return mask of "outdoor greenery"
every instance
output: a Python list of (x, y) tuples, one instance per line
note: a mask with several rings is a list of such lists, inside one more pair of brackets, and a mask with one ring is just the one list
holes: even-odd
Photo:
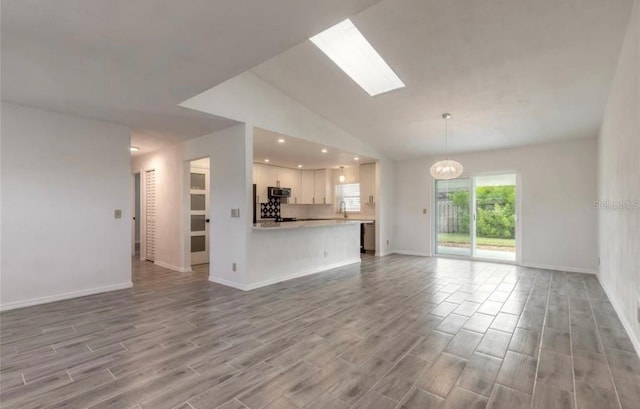
[[(476, 243), (478, 247), (496, 247), (515, 248), (515, 239), (490, 238), (486, 237), (476, 237)], [(470, 237), (468, 233), (438, 233), (438, 241), (440, 245), (453, 244), (470, 244)]]
[[(515, 239), (515, 186), (483, 186), (476, 188), (477, 211), (476, 230), (476, 235), (480, 237), (510, 239)], [(470, 218), (469, 207), (469, 192), (462, 190), (450, 193), (450, 198), (458, 210), (460, 222), (460, 233), (469, 233)]]

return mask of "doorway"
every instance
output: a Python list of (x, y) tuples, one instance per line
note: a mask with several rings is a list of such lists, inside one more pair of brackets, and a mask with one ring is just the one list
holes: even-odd
[(435, 187), (435, 218), (436, 254), (457, 256), (491, 260), (516, 261), (517, 188), (516, 183), (517, 178), (515, 174), (501, 174), (446, 180), (437, 180)]
[(140, 256), (140, 244), (141, 236), (140, 232), (141, 226), (141, 184), (140, 186), (141, 180), (140, 173), (135, 173), (133, 176), (133, 201), (132, 205), (133, 209), (132, 226), (132, 256), (139, 258)]
[(210, 166), (209, 157), (197, 160), (191, 161), (190, 166), (189, 182), (190, 184), (189, 199), (190, 245), (191, 265), (199, 265), (209, 263), (209, 239), (210, 226), (209, 211), (210, 191), (209, 172)]

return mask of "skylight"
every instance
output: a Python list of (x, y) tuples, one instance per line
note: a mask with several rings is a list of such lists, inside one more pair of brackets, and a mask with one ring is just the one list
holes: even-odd
[(350, 77), (370, 95), (373, 96), (393, 90), (405, 87), (403, 83), (355, 26), (349, 18), (309, 39)]

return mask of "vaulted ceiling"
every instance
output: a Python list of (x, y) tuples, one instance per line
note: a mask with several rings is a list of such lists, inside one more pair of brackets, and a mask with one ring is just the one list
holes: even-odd
[(397, 159), (440, 153), (444, 150), (444, 124), (440, 114), (451, 111), (449, 148), (456, 153), (542, 143), (554, 140), (597, 136), (632, 4), (631, 0), (581, 0), (569, 1), (547, 0), (486, 0), (482, 1), (386, 0), (354, 16), (351, 20), (405, 83), (406, 88), (371, 97), (308, 40), (253, 68), (252, 72), (349, 132), (371, 143), (378, 151)]
[(374, 4), (377, 0), (271, 0), (267, 1), (251, 0), (118, 0), (96, 1), (56, 0), (2, 0), (1, 27), (2, 53), (2, 100), (19, 104), (123, 124), (133, 129), (132, 144), (141, 146), (144, 152), (164, 145), (199, 136), (231, 125), (231, 121), (178, 107), (180, 102), (210, 87), (220, 83), (290, 48), (329, 26)]
[[(114, 0), (98, 2), (19, 0), (2, 0), (2, 100), (10, 102), (124, 124), (133, 129), (133, 144), (143, 146), (145, 151), (201, 135), (230, 125), (232, 121), (180, 108), (178, 103), (249, 69), (269, 83), (390, 157), (399, 159), (442, 152), (443, 145), (442, 111), (452, 112), (450, 147), (457, 152), (498, 148), (570, 138), (596, 136), (631, 7), (631, 0), (452, 0), (329, 0), (317, 1), (197, 0), (186, 2), (167, 0)], [(406, 84), (406, 88), (371, 98), (306, 39), (349, 16), (358, 28)]]

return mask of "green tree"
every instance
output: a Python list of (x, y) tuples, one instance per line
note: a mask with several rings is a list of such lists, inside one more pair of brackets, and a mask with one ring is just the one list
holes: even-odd
[(476, 228), (478, 236), (483, 237), (513, 239), (515, 236), (515, 186), (484, 186), (476, 188), (477, 213)]
[(449, 198), (454, 206), (458, 214), (459, 226), (459, 233), (469, 233), (470, 220), (469, 203), (469, 192), (465, 190), (461, 190), (459, 191), (452, 192), (449, 194)]

